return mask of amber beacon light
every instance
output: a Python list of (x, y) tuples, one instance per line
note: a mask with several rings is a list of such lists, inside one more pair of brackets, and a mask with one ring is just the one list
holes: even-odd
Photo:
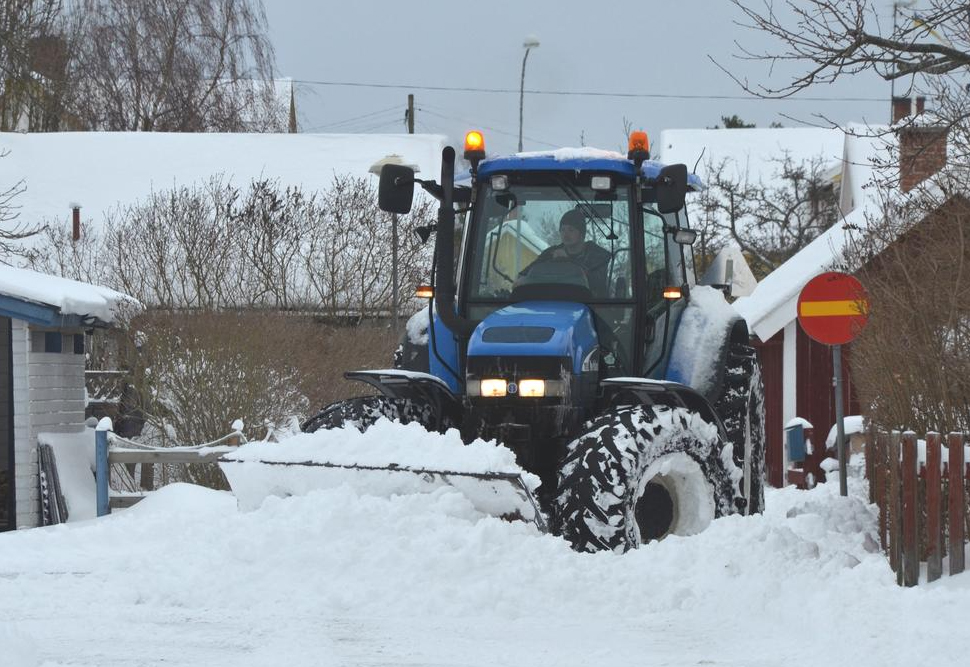
[(640, 162), (649, 158), (649, 141), (646, 132), (642, 131), (632, 131), (629, 137), (628, 152), (628, 159)]

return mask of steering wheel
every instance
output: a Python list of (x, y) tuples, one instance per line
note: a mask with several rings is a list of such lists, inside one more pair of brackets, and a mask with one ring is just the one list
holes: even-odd
[[(531, 282), (548, 282), (574, 284), (589, 288), (589, 274), (587, 268), (581, 263), (572, 257), (557, 257), (552, 254), (544, 258), (538, 258), (520, 273), (520, 277), (526, 278)], [(565, 266), (575, 267), (577, 271), (570, 275), (566, 272), (556, 272), (555, 267), (563, 267)], [(573, 279), (577, 273), (582, 278), (582, 282), (577, 282)]]

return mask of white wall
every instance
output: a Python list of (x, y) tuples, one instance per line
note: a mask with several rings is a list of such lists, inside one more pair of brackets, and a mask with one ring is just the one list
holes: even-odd
[(39, 504), (37, 438), (38, 432), (72, 432), (82, 430), (84, 421), (84, 354), (74, 354), (72, 335), (82, 331), (62, 330), (62, 353), (48, 353), (44, 351), (44, 330), (28, 326), (24, 321), (12, 320), (12, 349), (13, 353), (15, 468), (17, 512), (17, 528), (39, 526)]

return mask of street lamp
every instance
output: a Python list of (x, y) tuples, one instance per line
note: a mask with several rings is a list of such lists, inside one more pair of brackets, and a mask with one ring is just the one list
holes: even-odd
[(519, 128), (518, 147), (519, 152), (523, 152), (523, 139), (522, 135), (523, 119), (524, 82), (526, 63), (530, 50), (539, 47), (539, 39), (533, 35), (529, 35), (524, 40), (523, 45), (525, 49), (525, 53), (523, 57), (520, 84)]
[[(393, 330), (396, 336), (399, 329), (399, 296), (398, 273), (398, 214), (392, 214), (392, 314)], [(416, 173), (420, 170), (415, 164), (407, 164), (400, 155), (390, 154), (376, 162), (369, 168), (369, 173), (379, 176), (384, 165), (389, 164), (406, 166)]]

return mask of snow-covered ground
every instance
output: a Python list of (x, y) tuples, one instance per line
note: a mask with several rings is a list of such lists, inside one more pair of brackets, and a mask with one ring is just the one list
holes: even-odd
[(913, 589), (899, 588), (875, 542), (875, 511), (863, 501), (863, 483), (852, 479), (850, 498), (839, 498), (837, 484), (825, 484), (811, 491), (769, 490), (765, 516), (721, 518), (697, 537), (672, 537), (625, 555), (573, 553), (564, 542), (525, 523), (509, 523), (480, 515), (463, 496), (445, 487), (423, 495), (376, 497), (344, 485), (287, 499), (269, 498), (257, 511), (240, 512), (232, 495), (184, 485), (166, 487), (135, 507), (102, 519), (0, 535), (0, 666), (59, 665), (109, 667), (119, 665), (293, 666), (364, 665), (746, 665), (874, 665), (966, 665), (966, 621), (970, 616), (970, 573)]

